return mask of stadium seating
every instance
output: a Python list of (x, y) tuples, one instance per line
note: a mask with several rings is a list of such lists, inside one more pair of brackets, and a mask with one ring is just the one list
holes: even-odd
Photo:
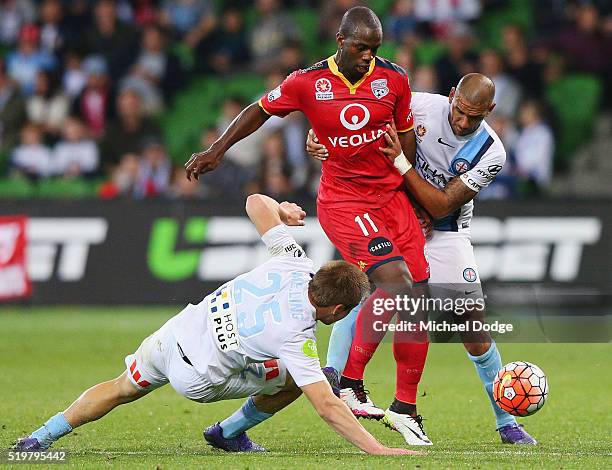
[[(568, 169), (569, 161), (580, 145), (590, 137), (598, 110), (602, 95), (602, 82), (594, 76), (586, 75), (569, 75), (550, 85), (547, 91), (547, 100), (554, 109), (559, 122), (560, 127), (557, 139), (557, 154), (556, 163), (557, 169)], [(577, 97), (569, 100), (568, 97)]]

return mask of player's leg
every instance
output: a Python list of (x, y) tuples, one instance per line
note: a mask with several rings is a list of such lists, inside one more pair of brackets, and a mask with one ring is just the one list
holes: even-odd
[[(451, 295), (457, 295), (462, 298), (484, 299), (472, 246), (467, 234), (456, 232), (445, 232), (435, 231), (432, 237), (427, 243), (427, 252), (431, 270), (431, 282), (433, 289)], [(474, 327), (461, 335), (469, 358), (473, 363), (491, 404), (497, 426), (503, 442), (514, 443), (534, 444), (537, 442), (518, 425), (514, 417), (497, 406), (493, 397), (492, 385), (497, 373), (502, 367), (502, 360), (496, 344), (487, 331), (474, 331)], [(455, 318), (462, 322), (481, 323), (485, 321), (485, 307), (470, 308)]]
[(63, 412), (52, 417), (40, 428), (35, 431), (29, 436), (18, 441), (16, 447), (23, 450), (40, 450), (48, 448), (51, 444), (61, 437), (71, 432), (74, 428), (98, 419), (102, 417), (119, 405), (131, 402), (168, 383), (165, 368), (166, 361), (164, 356), (165, 346), (164, 337), (168, 327), (164, 326), (159, 330), (145, 339), (134, 354), (128, 355), (125, 359), (127, 370), (115, 379), (98, 384), (88, 389), (80, 396)]
[(22, 438), (17, 442), (16, 447), (21, 450), (45, 450), (60, 438), (68, 434), (81, 425), (94, 421), (102, 417), (120, 405), (134, 401), (147, 394), (149, 392), (136, 388), (128, 378), (128, 372), (126, 371), (115, 379), (98, 384), (88, 389), (73, 402), (66, 410), (55, 415), (45, 422), (43, 426), (34, 431), (26, 438)]
[(248, 397), (241, 407), (225, 420), (214, 424), (205, 429), (204, 436), (207, 442), (213, 446), (230, 452), (257, 452), (266, 451), (264, 447), (250, 440), (246, 434), (246, 431), (268, 419), (297, 399), (301, 394), (301, 389), (297, 386), (280, 361), (276, 360), (271, 360), (264, 363), (251, 364), (240, 374), (230, 377), (215, 399), (230, 399), (244, 397)]
[(350, 348), (352, 343), (355, 332), (357, 315), (362, 306), (361, 304), (353, 309), (345, 318), (334, 323), (329, 341), (326, 366), (322, 369), (333, 388), (339, 389), (339, 376), (343, 371), (347, 362)]

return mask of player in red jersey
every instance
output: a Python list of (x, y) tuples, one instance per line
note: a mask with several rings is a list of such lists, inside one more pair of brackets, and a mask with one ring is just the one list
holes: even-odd
[[(374, 316), (373, 306), (383, 298), (413, 295), (428, 279), (428, 265), (423, 252), (424, 238), (418, 221), (404, 189), (402, 178), (380, 149), (386, 145), (383, 137), (391, 123), (396, 123), (404, 155), (415, 155), (416, 144), (410, 107), (411, 92), (406, 72), (395, 64), (375, 56), (382, 41), (382, 27), (376, 15), (367, 7), (354, 7), (344, 15), (337, 37), (338, 50), (335, 55), (304, 70), (295, 71), (278, 87), (242, 111), (225, 132), (208, 150), (193, 154), (185, 166), (188, 179), (213, 170), (219, 165), (224, 154), (233, 144), (256, 130), (272, 115), (284, 116), (298, 110), (305, 114), (317, 135), (328, 147), (331, 156), (323, 163), (317, 206), (320, 223), (329, 238), (346, 260), (356, 264), (367, 273), (377, 288), (362, 306), (357, 323), (355, 342), (360, 344), (359, 350), (351, 350), (353, 368), (346, 368), (340, 381), (341, 395), (357, 415), (381, 419), (385, 412), (374, 406), (363, 389), (363, 373), (369, 355), (373, 354), (380, 338), (359, 338), (367, 332), (371, 336), (374, 318), (388, 323), (396, 311), (386, 311), (383, 318)], [(396, 332), (393, 349), (397, 365), (395, 399), (389, 409), (403, 418), (395, 427), (408, 427), (414, 437), (410, 444), (430, 445), (416, 410), (416, 394), (428, 350), (426, 334), (408, 338), (409, 333)]]

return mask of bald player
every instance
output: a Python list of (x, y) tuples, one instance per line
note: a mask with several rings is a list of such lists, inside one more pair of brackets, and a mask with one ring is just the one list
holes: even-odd
[[(505, 163), (506, 153), (498, 136), (484, 120), (494, 108), (495, 87), (492, 81), (482, 74), (473, 73), (464, 76), (448, 96), (426, 93), (413, 93), (412, 108), (417, 146), (415, 159), (406, 158), (401, 150), (395, 129), (391, 125), (385, 137), (388, 146), (382, 150), (403, 177), (406, 186), (413, 197), (433, 217), (433, 230), (426, 242), (425, 251), (430, 267), (430, 292), (433, 297), (460, 299), (484, 299), (470, 237), (470, 228), (473, 209), (473, 198), (495, 178)], [(462, 339), (491, 402), (502, 443), (536, 445), (536, 441), (522, 427), (518, 426), (513, 416), (503, 411), (495, 404), (492, 393), (492, 383), (497, 372), (502, 366), (501, 358), (495, 343), (487, 331), (474, 331), (473, 325), (471, 330), (462, 333)], [(357, 312), (353, 312), (341, 322), (335, 325), (329, 350), (327, 365), (342, 370), (347, 356), (347, 338), (351, 338)], [(472, 325), (484, 321), (484, 308), (476, 308), (452, 319), (458, 322), (464, 322)], [(308, 141), (309, 153), (319, 159), (326, 159), (326, 149), (310, 133)], [(357, 330), (371, 328), (372, 320), (364, 316), (361, 312), (357, 320)], [(353, 357), (362, 350), (362, 346), (353, 341), (348, 366)], [(393, 423), (393, 414), (387, 411), (385, 421)]]

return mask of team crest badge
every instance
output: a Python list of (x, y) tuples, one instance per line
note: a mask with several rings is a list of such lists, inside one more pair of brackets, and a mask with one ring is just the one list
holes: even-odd
[(419, 124), (416, 128), (416, 133), (418, 137), (423, 137), (426, 133), (427, 131), (425, 127), (421, 124)]
[(387, 86), (387, 79), (378, 79), (371, 82), (371, 88), (374, 95), (377, 99), (381, 99), (389, 93), (389, 90)]
[(469, 267), (464, 269), (463, 274), (464, 279), (469, 282), (474, 282), (477, 280), (477, 276), (476, 272), (473, 268), (469, 268)]
[(315, 96), (316, 100), (332, 100), (333, 98), (332, 86), (330, 81), (326, 78), (319, 78), (315, 83)]
[(456, 175), (460, 175), (466, 172), (470, 169), (470, 165), (468, 161), (462, 158), (457, 158), (453, 163), (453, 168), (454, 172)]

